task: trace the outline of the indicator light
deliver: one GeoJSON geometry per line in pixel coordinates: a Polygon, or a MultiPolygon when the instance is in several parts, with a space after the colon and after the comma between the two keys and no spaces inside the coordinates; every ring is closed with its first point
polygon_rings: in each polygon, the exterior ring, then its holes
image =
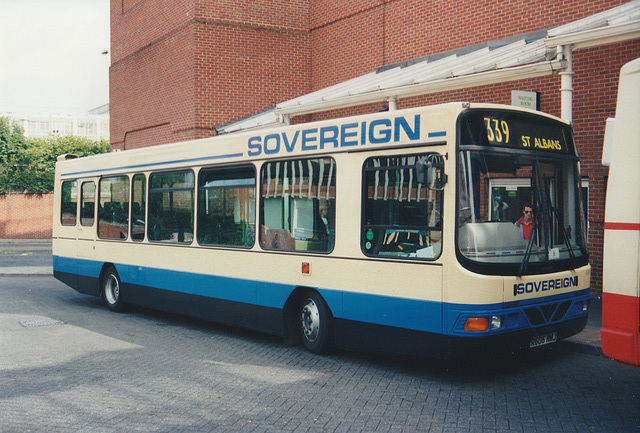
{"type": "Polygon", "coordinates": [[[478,332],[487,331],[489,328],[489,320],[485,317],[468,317],[463,327],[464,331],[474,332],[478,332]]]}
{"type": "Polygon", "coordinates": [[[302,262],[301,271],[303,275],[310,275],[310,263],[308,262],[302,262]]]}

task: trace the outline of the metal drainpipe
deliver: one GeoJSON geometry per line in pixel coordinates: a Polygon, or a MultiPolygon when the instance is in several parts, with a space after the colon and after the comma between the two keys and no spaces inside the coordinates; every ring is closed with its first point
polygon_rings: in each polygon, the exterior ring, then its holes
{"type": "Polygon", "coordinates": [[[393,97],[388,99],[388,103],[389,111],[396,111],[397,109],[397,98],[393,97]]]}
{"type": "Polygon", "coordinates": [[[573,87],[573,77],[574,73],[572,67],[572,45],[558,46],[558,53],[562,53],[561,55],[564,60],[566,60],[566,68],[558,74],[561,76],[561,118],[571,123],[572,121],[572,109],[573,87]]]}

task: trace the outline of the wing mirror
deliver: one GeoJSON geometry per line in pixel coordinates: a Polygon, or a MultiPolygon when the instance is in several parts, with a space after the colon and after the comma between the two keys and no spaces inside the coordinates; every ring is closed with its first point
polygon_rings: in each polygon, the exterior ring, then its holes
{"type": "Polygon", "coordinates": [[[418,159],[416,166],[417,181],[432,190],[443,190],[448,178],[444,172],[444,159],[439,154],[431,154],[418,159]]]}

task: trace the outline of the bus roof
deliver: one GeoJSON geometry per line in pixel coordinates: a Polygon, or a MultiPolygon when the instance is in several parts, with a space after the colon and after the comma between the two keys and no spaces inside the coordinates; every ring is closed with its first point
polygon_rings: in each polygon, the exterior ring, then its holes
{"type": "Polygon", "coordinates": [[[57,174],[64,179],[130,172],[142,172],[150,170],[170,170],[178,167],[255,161],[265,159],[344,152],[396,148],[421,144],[430,145],[443,144],[452,139],[455,129],[455,121],[460,113],[469,108],[492,108],[528,112],[560,120],[545,113],[506,105],[490,104],[473,104],[462,102],[453,102],[438,105],[385,112],[299,124],[271,129],[252,131],[147,147],[79,158],[68,155],[60,156],[56,164],[57,174]]]}

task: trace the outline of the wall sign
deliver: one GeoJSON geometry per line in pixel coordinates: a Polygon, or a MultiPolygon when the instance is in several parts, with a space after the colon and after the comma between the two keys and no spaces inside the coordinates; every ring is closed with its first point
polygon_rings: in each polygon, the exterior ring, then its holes
{"type": "Polygon", "coordinates": [[[512,100],[511,104],[515,106],[536,110],[540,110],[539,92],[535,92],[512,90],[511,94],[512,96],[512,100]]]}

